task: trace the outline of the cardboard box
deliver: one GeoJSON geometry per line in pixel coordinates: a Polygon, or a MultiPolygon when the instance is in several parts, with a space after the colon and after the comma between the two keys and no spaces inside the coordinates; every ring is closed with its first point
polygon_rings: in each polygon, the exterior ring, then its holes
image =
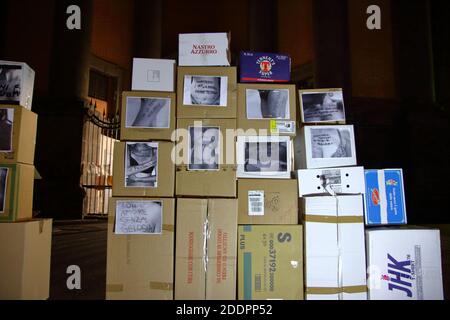
{"type": "Polygon", "coordinates": [[[175,278],[175,300],[236,300],[236,272],[237,238],[237,200],[229,199],[177,199],[176,257],[175,278]]]}
{"type": "Polygon", "coordinates": [[[188,34],[179,34],[179,57],[178,61],[180,66],[230,66],[231,57],[229,48],[231,35],[228,33],[192,33],[188,34]]]}
{"type": "Polygon", "coordinates": [[[175,92],[175,76],[176,62],[175,60],[159,59],[155,59],[133,58],[132,85],[132,91],[150,91],[175,92]]]}
{"type": "Polygon", "coordinates": [[[268,180],[240,179],[238,182],[238,223],[242,225],[273,225],[282,224],[280,225],[298,224],[298,193],[297,180],[268,180]]]}
{"type": "Polygon", "coordinates": [[[299,90],[299,95],[301,119],[301,123],[306,124],[346,124],[346,118],[343,93],[341,88],[337,88],[335,89],[321,89],[299,90]]]}
{"type": "Polygon", "coordinates": [[[113,186],[112,191],[114,197],[166,197],[170,198],[174,196],[175,174],[175,165],[172,159],[172,152],[175,144],[169,142],[116,142],[114,147],[113,176],[113,186]]]}
{"type": "Polygon", "coordinates": [[[123,92],[122,96],[121,123],[121,141],[139,141],[162,140],[170,141],[176,126],[176,93],[152,92],[123,92]]]}
{"type": "Polygon", "coordinates": [[[0,223],[0,254],[2,261],[0,264],[0,300],[46,300],[49,298],[50,278],[51,245],[52,237],[52,219],[46,219],[44,220],[36,220],[24,222],[6,223],[0,223]]]}
{"type": "Polygon", "coordinates": [[[173,300],[173,283],[174,243],[174,231],[175,199],[148,199],[124,198],[111,198],[109,207],[108,228],[106,298],[108,300],[173,300]],[[156,200],[162,202],[162,227],[161,234],[144,234],[138,235],[114,234],[116,209],[119,201],[131,202],[136,201],[151,201],[156,200]]]}
{"type": "Polygon", "coordinates": [[[300,136],[297,140],[296,145],[297,151],[299,155],[299,169],[308,169],[351,166],[357,165],[356,150],[355,144],[354,129],[352,125],[331,125],[327,126],[306,126],[302,128],[300,136]]]}
{"type": "Polygon", "coordinates": [[[383,228],[366,230],[367,244],[369,295],[370,300],[444,300],[441,257],[440,230],[414,229],[383,228]]]}
{"type": "Polygon", "coordinates": [[[311,197],[303,198],[301,209],[304,222],[305,242],[305,268],[306,300],[367,300],[365,242],[363,208],[363,200],[362,195],[357,196],[319,197],[311,197]]]}
{"type": "Polygon", "coordinates": [[[241,51],[239,60],[240,74],[240,83],[251,82],[271,82],[276,83],[289,82],[291,78],[290,76],[291,72],[291,59],[289,55],[274,53],[263,53],[257,52],[241,51]]]}
{"type": "Polygon", "coordinates": [[[0,60],[0,104],[19,105],[31,110],[33,96],[35,72],[25,63],[0,60]]]}
{"type": "Polygon", "coordinates": [[[260,130],[265,130],[260,134],[265,135],[271,134],[296,136],[296,89],[295,85],[266,84],[238,84],[238,128],[249,132],[244,135],[258,135],[260,130]]]}
{"type": "Polygon", "coordinates": [[[236,145],[237,169],[237,178],[267,179],[291,179],[291,175],[294,163],[294,156],[292,139],[290,137],[282,136],[238,136],[236,145]]]}
{"type": "Polygon", "coordinates": [[[408,223],[407,222],[405,196],[403,180],[403,171],[400,169],[390,169],[386,170],[366,170],[365,173],[366,193],[365,202],[366,224],[370,226],[377,225],[399,225],[408,223]]]}
{"type": "Polygon", "coordinates": [[[178,67],[177,92],[177,118],[201,118],[205,119],[212,118],[235,119],[237,110],[236,102],[237,98],[237,76],[235,67],[178,67]]]}
{"type": "Polygon", "coordinates": [[[1,117],[0,128],[0,162],[14,164],[14,163],[33,164],[34,162],[37,127],[37,115],[21,106],[5,105],[6,106],[0,105],[0,113],[1,117]]]}
{"type": "Polygon", "coordinates": [[[236,124],[235,120],[231,119],[208,119],[204,120],[188,119],[178,119],[178,134],[176,155],[178,156],[176,174],[176,196],[199,197],[223,197],[236,198],[236,182],[235,147],[234,136],[228,136],[226,132],[227,129],[235,130],[236,124]]]}
{"type": "Polygon", "coordinates": [[[33,196],[35,169],[33,165],[17,164],[0,164],[0,222],[11,222],[31,219],[33,215],[33,196]]]}
{"type": "Polygon", "coordinates": [[[304,295],[303,280],[303,238],[302,226],[252,226],[248,225],[239,227],[238,272],[238,294],[239,300],[272,300],[276,299],[293,300],[303,300],[304,295]]]}
{"type": "Polygon", "coordinates": [[[314,195],[347,194],[365,194],[365,190],[364,167],[341,167],[343,168],[314,169],[298,170],[297,175],[299,186],[299,197],[314,195]]]}

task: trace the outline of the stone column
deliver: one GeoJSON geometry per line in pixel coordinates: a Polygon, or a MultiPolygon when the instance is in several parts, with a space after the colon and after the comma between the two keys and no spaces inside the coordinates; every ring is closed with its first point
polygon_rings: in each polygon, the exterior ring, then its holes
{"type": "Polygon", "coordinates": [[[162,25],[162,0],[154,0],[150,1],[146,0],[135,0],[135,24],[134,53],[135,57],[146,58],[161,58],[162,52],[162,32],[163,34],[162,25]]]}

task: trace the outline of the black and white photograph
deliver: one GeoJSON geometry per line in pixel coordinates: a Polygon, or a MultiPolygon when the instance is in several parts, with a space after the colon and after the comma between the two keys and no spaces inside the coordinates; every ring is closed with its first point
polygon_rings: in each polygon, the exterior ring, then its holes
{"type": "Polygon", "coordinates": [[[292,145],[290,141],[289,137],[238,137],[237,148],[238,170],[238,177],[241,178],[290,178],[291,166],[292,145]]]}
{"type": "Polygon", "coordinates": [[[223,107],[227,107],[228,83],[228,77],[212,76],[186,75],[184,79],[184,91],[183,104],[190,106],[202,106],[223,107]]]}
{"type": "Polygon", "coordinates": [[[13,130],[14,112],[14,108],[0,108],[0,152],[12,152],[12,140],[13,130]]]}
{"type": "Polygon", "coordinates": [[[189,161],[188,170],[191,171],[219,170],[220,136],[220,127],[189,127],[189,161]]]}
{"type": "Polygon", "coordinates": [[[250,89],[246,89],[246,103],[247,119],[263,120],[266,119],[290,119],[290,111],[289,90],[285,89],[264,90],[250,89]]]}
{"type": "Polygon", "coordinates": [[[13,65],[0,65],[0,100],[5,101],[10,101],[12,102],[20,100],[21,84],[21,79],[22,71],[21,66],[13,65]]]}
{"type": "Polygon", "coordinates": [[[340,158],[350,158],[353,156],[352,151],[352,135],[349,129],[345,128],[340,129],[334,128],[322,128],[318,129],[310,128],[311,137],[311,150],[313,159],[340,158]]]}
{"type": "Polygon", "coordinates": [[[126,142],[125,165],[125,187],[155,188],[157,187],[158,177],[158,143],[135,142],[126,142]]]}
{"type": "Polygon", "coordinates": [[[4,213],[5,209],[6,198],[7,186],[8,168],[1,168],[0,166],[0,213],[4,213]]]}
{"type": "Polygon", "coordinates": [[[337,122],[341,121],[345,122],[345,112],[343,95],[342,91],[331,91],[327,92],[300,92],[301,98],[301,106],[303,114],[303,122],[306,123],[329,122],[337,122]]]}
{"type": "Polygon", "coordinates": [[[170,116],[171,100],[167,98],[133,97],[127,97],[126,104],[126,118],[125,122],[126,128],[144,128],[165,129],[170,128],[170,116]]]}
{"type": "Polygon", "coordinates": [[[138,200],[134,201],[128,200],[130,201],[117,201],[116,206],[115,229],[115,234],[124,235],[143,235],[162,234],[162,214],[163,210],[161,201],[145,200],[138,200]]]}

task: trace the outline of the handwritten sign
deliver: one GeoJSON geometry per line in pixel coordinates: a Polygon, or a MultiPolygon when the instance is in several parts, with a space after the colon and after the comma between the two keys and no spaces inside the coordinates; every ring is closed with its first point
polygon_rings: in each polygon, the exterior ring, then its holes
{"type": "Polygon", "coordinates": [[[143,201],[117,201],[116,208],[115,234],[126,234],[130,235],[151,234],[161,234],[162,226],[162,201],[143,201]]]}

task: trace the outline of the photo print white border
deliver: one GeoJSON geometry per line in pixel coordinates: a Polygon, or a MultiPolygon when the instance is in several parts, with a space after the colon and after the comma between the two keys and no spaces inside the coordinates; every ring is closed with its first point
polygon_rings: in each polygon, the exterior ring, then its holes
{"type": "Polygon", "coordinates": [[[127,188],[142,188],[140,189],[147,188],[155,189],[158,187],[159,171],[159,161],[160,163],[159,154],[159,144],[154,142],[126,142],[125,145],[125,150],[124,155],[125,153],[124,166],[124,186],[127,188]],[[149,147],[156,148],[157,159],[156,160],[156,168],[155,166],[156,174],[156,180],[153,186],[132,186],[128,185],[127,179],[128,175],[127,173],[128,155],[128,148],[130,145],[134,145],[136,144],[147,144],[149,147]]]}
{"type": "Polygon", "coordinates": [[[228,106],[228,76],[218,75],[217,76],[211,75],[196,75],[185,75],[184,78],[183,101],[183,105],[187,106],[198,107],[215,107],[219,108],[228,106]],[[211,105],[193,104],[191,97],[191,86],[192,78],[220,78],[220,101],[219,105],[211,105]]]}
{"type": "Polygon", "coordinates": [[[266,178],[275,179],[291,179],[292,163],[292,154],[293,156],[292,143],[290,137],[286,136],[238,136],[236,145],[237,169],[237,178],[247,178],[268,179],[266,178]],[[245,171],[245,147],[246,143],[280,143],[285,141],[287,148],[286,152],[287,160],[287,167],[286,172],[258,172],[250,173],[245,171]]]}
{"type": "Polygon", "coordinates": [[[302,123],[308,124],[321,123],[344,123],[345,125],[346,119],[345,103],[344,101],[343,90],[339,88],[334,89],[328,89],[306,90],[300,90],[298,91],[300,107],[301,119],[302,123]],[[313,120],[315,121],[305,119],[304,104],[304,96],[308,95],[319,94],[330,94],[328,93],[339,94],[342,96],[343,114],[342,118],[336,118],[328,120],[313,120]]]}
{"type": "Polygon", "coordinates": [[[115,222],[114,229],[114,233],[118,235],[161,235],[163,231],[163,211],[164,213],[163,201],[159,200],[141,200],[143,199],[135,200],[130,199],[126,200],[117,200],[116,203],[115,222]],[[160,223],[159,228],[160,232],[131,232],[122,231],[122,227],[120,224],[120,217],[122,213],[119,209],[120,204],[126,204],[129,203],[159,203],[160,207],[159,215],[160,219],[160,223]]]}
{"type": "Polygon", "coordinates": [[[357,162],[355,142],[354,127],[353,125],[330,125],[326,126],[305,126],[303,130],[303,137],[305,145],[305,151],[304,155],[306,158],[306,163],[307,169],[325,168],[340,167],[352,166],[356,166],[357,162]],[[313,158],[312,146],[311,137],[312,139],[311,130],[334,130],[345,130],[349,131],[350,135],[350,139],[351,157],[339,158],[313,158]]]}
{"type": "MultiPolygon", "coordinates": [[[[222,148],[221,141],[221,133],[220,126],[217,126],[210,125],[206,126],[188,126],[188,149],[187,147],[188,153],[188,171],[193,171],[191,172],[200,171],[212,171],[212,172],[216,171],[220,171],[221,151],[221,146],[222,148]],[[218,135],[218,143],[216,150],[218,153],[217,159],[218,158],[217,168],[213,169],[201,169],[191,168],[196,164],[191,164],[191,153],[192,151],[191,146],[192,148],[191,141],[192,143],[191,136],[191,128],[210,129],[217,129],[218,135]]],[[[202,132],[202,138],[203,136],[203,132],[202,132]]]]}
{"type": "MultiPolygon", "coordinates": [[[[291,116],[290,115],[291,112],[290,107],[291,100],[290,94],[290,90],[288,89],[272,88],[263,89],[265,88],[246,88],[245,91],[245,97],[246,119],[249,120],[260,120],[264,121],[273,120],[290,120],[291,116]],[[249,94],[254,91],[257,91],[258,93],[261,91],[281,91],[287,93],[287,97],[285,109],[285,117],[281,118],[280,117],[274,118],[264,118],[261,111],[261,117],[253,117],[249,116],[249,109],[255,107],[249,105],[249,94]]],[[[259,106],[260,110],[261,110],[261,102],[259,106]]]]}
{"type": "Polygon", "coordinates": [[[130,129],[170,129],[171,125],[172,99],[167,97],[155,97],[141,96],[136,95],[136,96],[126,96],[125,115],[125,128],[130,129]],[[167,122],[167,126],[143,126],[137,125],[135,126],[129,123],[136,120],[136,117],[140,110],[136,111],[134,119],[129,119],[130,115],[129,108],[131,102],[135,99],[140,99],[139,104],[141,103],[142,99],[155,100],[165,100],[166,102],[163,108],[168,109],[167,114],[167,119],[165,119],[167,122]]]}

